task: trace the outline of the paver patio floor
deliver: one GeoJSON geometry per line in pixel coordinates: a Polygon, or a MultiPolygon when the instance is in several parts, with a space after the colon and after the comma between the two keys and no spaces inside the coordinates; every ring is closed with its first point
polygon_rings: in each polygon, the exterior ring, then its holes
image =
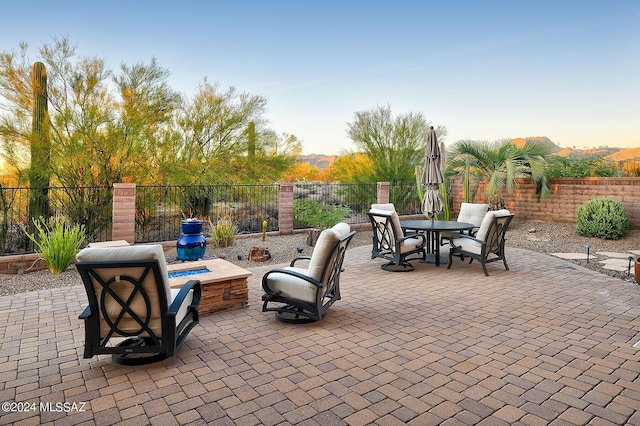
{"type": "Polygon", "coordinates": [[[490,276],[485,278],[479,264],[456,261],[452,269],[417,263],[412,273],[391,273],[380,270],[381,260],[370,260],[370,246],[348,250],[341,282],[342,296],[322,322],[302,326],[282,324],[260,310],[260,279],[267,268],[254,268],[250,280],[249,308],[203,317],[176,357],[144,367],[127,367],[113,364],[109,355],[82,360],[84,330],[79,315],[86,302],[82,286],[0,297],[0,402],[35,403],[23,412],[7,412],[14,408],[3,405],[0,424],[141,424],[336,425],[442,424],[447,425],[640,424],[640,350],[632,346],[640,340],[640,289],[636,284],[605,276],[552,256],[506,248],[511,271],[505,271],[500,262],[488,265],[490,276]]]}

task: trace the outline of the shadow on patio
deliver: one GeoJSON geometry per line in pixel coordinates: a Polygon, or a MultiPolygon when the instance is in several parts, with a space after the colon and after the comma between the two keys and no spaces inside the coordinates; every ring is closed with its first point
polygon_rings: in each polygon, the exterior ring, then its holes
{"type": "Polygon", "coordinates": [[[125,367],[112,363],[110,356],[82,360],[83,323],[77,318],[87,300],[82,286],[0,297],[0,401],[27,404],[26,412],[7,412],[18,407],[3,406],[0,423],[113,424],[307,424],[312,425],[427,424],[640,424],[640,356],[633,346],[640,338],[640,290],[637,286],[546,255],[507,248],[510,271],[505,271],[500,262],[488,265],[490,276],[485,278],[479,265],[456,262],[452,268],[417,263],[414,273],[390,273],[380,270],[381,260],[370,260],[370,245],[348,250],[341,282],[342,300],[336,303],[322,322],[304,326],[287,325],[260,311],[260,280],[267,268],[255,268],[249,280],[249,308],[203,317],[176,357],[144,367],[125,367]]]}

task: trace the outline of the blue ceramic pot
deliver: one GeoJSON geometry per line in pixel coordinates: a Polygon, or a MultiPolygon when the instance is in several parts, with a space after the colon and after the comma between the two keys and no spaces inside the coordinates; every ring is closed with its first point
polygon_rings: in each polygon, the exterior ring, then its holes
{"type": "Polygon", "coordinates": [[[203,220],[198,220],[191,219],[187,220],[183,220],[181,224],[182,232],[178,239],[176,244],[177,252],[177,259],[184,261],[191,261],[203,258],[206,250],[206,240],[202,233],[203,220]]]}

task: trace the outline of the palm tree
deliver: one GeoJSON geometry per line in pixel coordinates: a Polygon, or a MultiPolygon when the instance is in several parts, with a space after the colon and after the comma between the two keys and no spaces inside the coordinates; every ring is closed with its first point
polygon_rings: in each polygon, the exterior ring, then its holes
{"type": "Polygon", "coordinates": [[[467,184],[472,176],[475,183],[473,191],[475,193],[481,180],[487,179],[488,183],[485,192],[488,202],[493,210],[505,207],[504,196],[510,194],[516,185],[516,178],[532,178],[536,183],[538,196],[543,199],[549,195],[548,181],[545,172],[546,161],[545,157],[551,153],[549,146],[535,141],[527,141],[523,146],[518,146],[507,140],[493,142],[464,140],[456,143],[452,148],[452,157],[448,163],[448,169],[463,176],[465,180],[465,199],[468,199],[470,188],[467,184]]]}

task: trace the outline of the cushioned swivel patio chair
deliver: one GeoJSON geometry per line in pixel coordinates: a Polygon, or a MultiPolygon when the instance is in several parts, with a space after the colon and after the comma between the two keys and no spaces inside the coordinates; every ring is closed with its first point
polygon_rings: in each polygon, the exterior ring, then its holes
{"type": "Polygon", "coordinates": [[[470,263],[475,259],[480,262],[485,275],[489,275],[485,264],[497,261],[502,260],[506,270],[509,270],[505,255],[505,235],[509,225],[514,215],[507,210],[501,210],[487,212],[475,237],[473,236],[461,234],[456,238],[451,238],[450,243],[451,247],[449,251],[448,269],[452,266],[453,256],[460,257],[463,261],[466,256],[471,258],[470,263]]]}
{"type": "Polygon", "coordinates": [[[335,301],[340,300],[340,277],[346,249],[349,243],[355,234],[347,223],[340,223],[331,228],[323,230],[319,236],[311,256],[303,256],[295,258],[288,267],[268,271],[262,278],[262,287],[265,293],[262,297],[263,303],[262,312],[274,311],[277,319],[284,322],[293,323],[308,323],[321,320],[335,301]],[[299,261],[308,261],[308,268],[296,266],[299,261]]]}
{"type": "Polygon", "coordinates": [[[161,245],[138,245],[125,247],[105,248],[85,248],[78,253],[76,267],[83,281],[88,298],[88,305],[79,318],[85,321],[85,338],[84,359],[103,354],[111,354],[114,362],[127,365],[137,365],[155,362],[175,355],[189,332],[199,321],[198,311],[201,295],[201,283],[196,280],[189,281],[180,289],[170,289],[164,253],[161,245]]]}
{"type": "Polygon", "coordinates": [[[401,227],[399,217],[392,203],[387,204],[373,204],[371,210],[367,213],[370,219],[372,225],[373,233],[372,259],[381,258],[388,260],[388,263],[381,265],[381,269],[392,272],[406,272],[413,271],[414,267],[408,260],[424,260],[426,257],[426,238],[424,234],[416,233],[405,235],[401,227]]]}

